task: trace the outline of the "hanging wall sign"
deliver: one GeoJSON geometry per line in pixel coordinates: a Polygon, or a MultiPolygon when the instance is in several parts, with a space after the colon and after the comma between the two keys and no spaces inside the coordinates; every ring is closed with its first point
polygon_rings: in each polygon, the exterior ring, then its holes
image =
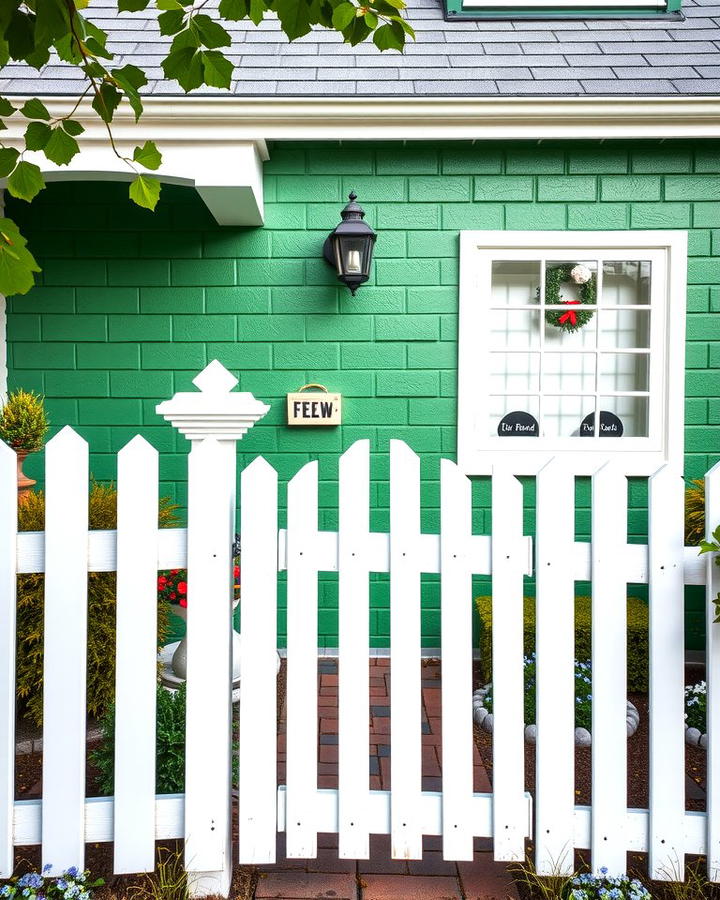
{"type": "Polygon", "coordinates": [[[539,432],[538,423],[536,419],[529,413],[522,411],[513,411],[504,416],[498,425],[498,435],[504,437],[517,436],[538,436],[539,432]]]}
{"type": "MultiPolygon", "coordinates": [[[[599,417],[600,423],[600,437],[619,437],[623,435],[624,427],[622,422],[618,416],[611,412],[607,411],[600,411],[599,417]]],[[[580,428],[580,436],[594,436],[595,427],[594,422],[594,412],[583,418],[580,428]]]]}
{"type": "Polygon", "coordinates": [[[302,387],[296,392],[287,394],[287,425],[292,426],[332,426],[341,424],[341,394],[328,392],[324,385],[314,384],[309,384],[302,387]]]}

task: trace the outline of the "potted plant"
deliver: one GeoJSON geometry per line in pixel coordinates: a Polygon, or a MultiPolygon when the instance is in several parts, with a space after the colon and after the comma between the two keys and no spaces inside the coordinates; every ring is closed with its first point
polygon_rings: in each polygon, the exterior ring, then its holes
{"type": "Polygon", "coordinates": [[[17,471],[18,489],[20,498],[27,494],[36,481],[27,477],[22,470],[23,462],[28,455],[42,449],[49,423],[45,411],[43,397],[33,392],[19,389],[10,393],[0,412],[0,438],[17,453],[17,471]]]}

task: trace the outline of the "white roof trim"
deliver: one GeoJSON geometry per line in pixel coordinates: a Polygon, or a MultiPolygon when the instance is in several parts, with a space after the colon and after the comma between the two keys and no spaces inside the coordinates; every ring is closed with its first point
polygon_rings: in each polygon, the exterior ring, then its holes
{"type": "MultiPolygon", "coordinates": [[[[416,97],[378,98],[346,97],[301,98],[213,96],[190,96],[184,97],[151,96],[144,98],[146,113],[137,127],[128,108],[119,109],[113,128],[119,140],[138,142],[150,136],[167,147],[169,140],[204,154],[208,146],[231,145],[239,141],[252,141],[263,159],[265,140],[478,139],[713,138],[720,137],[720,97],[565,97],[492,98],[416,97]]],[[[93,113],[79,116],[88,129],[82,141],[107,142],[106,132],[93,113]]],[[[56,97],[43,98],[51,110],[66,110],[68,102],[56,97]]]]}

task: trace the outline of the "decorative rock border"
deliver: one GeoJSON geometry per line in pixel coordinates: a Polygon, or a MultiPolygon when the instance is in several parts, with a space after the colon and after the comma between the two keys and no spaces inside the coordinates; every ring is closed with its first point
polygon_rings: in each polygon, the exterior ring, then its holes
{"type": "MultiPolygon", "coordinates": [[[[487,685],[478,689],[473,693],[473,721],[485,731],[493,733],[494,717],[484,705],[484,700],[491,686],[487,685]]],[[[626,727],[628,739],[635,733],[639,725],[639,712],[632,702],[627,701],[626,727]]],[[[587,729],[580,727],[575,727],[575,742],[576,746],[586,747],[591,745],[592,741],[591,734],[587,729]]],[[[525,742],[535,744],[537,736],[537,724],[530,724],[525,726],[525,742]]]]}
{"type": "Polygon", "coordinates": [[[695,728],[686,726],[685,735],[685,742],[690,746],[706,750],[708,743],[708,735],[700,732],[700,730],[695,728]]]}

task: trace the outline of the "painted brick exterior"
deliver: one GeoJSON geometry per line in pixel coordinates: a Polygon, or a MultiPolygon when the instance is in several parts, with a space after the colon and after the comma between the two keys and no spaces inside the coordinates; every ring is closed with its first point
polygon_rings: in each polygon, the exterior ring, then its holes
{"type": "MultiPolygon", "coordinates": [[[[320,458],[321,528],[334,528],[337,455],[358,438],[370,437],[374,468],[372,528],[388,527],[388,440],[402,437],[423,457],[423,528],[434,530],[439,521],[438,459],[455,453],[458,230],[491,228],[586,229],[677,228],[690,229],[687,372],[686,477],[698,477],[720,458],[720,380],[717,376],[720,344],[720,164],[717,143],[578,143],[561,145],[421,144],[405,147],[388,143],[338,148],[330,144],[278,145],[265,165],[266,225],[262,229],[218,228],[193,190],[167,187],[155,215],[133,207],[126,199],[127,186],[114,184],[55,184],[30,206],[9,202],[9,211],[23,226],[44,269],[40,283],[29,295],[8,301],[9,384],[44,392],[53,424],[75,426],[92,444],[92,475],[101,480],[115,478],[114,453],[138,430],[161,451],[162,491],[184,503],[187,442],[155,415],[155,403],[188,388],[197,370],[216,357],[240,376],[240,387],[273,404],[270,414],[241,442],[241,466],[263,453],[286,480],[312,457],[320,458]],[[321,258],[321,246],[351,188],[356,190],[370,222],[379,232],[373,280],[352,299],[321,258]],[[345,394],[344,425],[327,431],[284,427],[284,394],[311,380],[345,394]]],[[[336,582],[321,576],[320,642],[336,646],[336,582]]],[[[377,645],[388,643],[387,579],[375,576],[371,626],[377,645]]],[[[424,644],[439,644],[436,578],[424,578],[424,644]]],[[[644,484],[631,484],[631,529],[639,538],[646,528],[644,484]]],[[[486,484],[476,484],[475,528],[488,529],[486,484]]],[[[579,486],[578,533],[589,531],[588,485],[579,486]]],[[[30,458],[24,468],[35,477],[41,473],[41,457],[30,458]]]]}

